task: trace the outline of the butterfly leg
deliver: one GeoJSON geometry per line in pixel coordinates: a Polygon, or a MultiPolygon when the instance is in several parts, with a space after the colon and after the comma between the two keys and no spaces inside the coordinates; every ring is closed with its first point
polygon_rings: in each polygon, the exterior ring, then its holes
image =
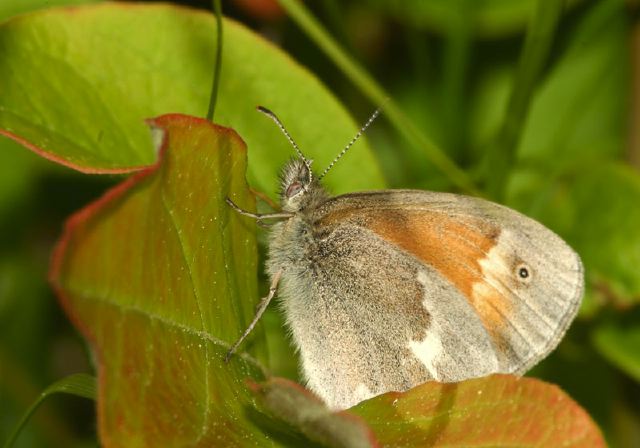
{"type": "Polygon", "coordinates": [[[238,348],[243,341],[250,333],[260,319],[272,299],[275,295],[282,272],[281,268],[274,276],[271,283],[268,295],[262,298],[257,306],[256,313],[252,321],[240,337],[233,345],[228,352],[225,358],[225,362],[228,362],[230,358],[238,348]]]}
{"type": "Polygon", "coordinates": [[[259,214],[250,212],[245,210],[236,205],[231,199],[227,198],[226,199],[227,204],[231,206],[235,211],[242,215],[250,217],[260,221],[264,219],[278,219],[289,218],[294,215],[291,213],[283,212],[275,213],[259,214]]]}

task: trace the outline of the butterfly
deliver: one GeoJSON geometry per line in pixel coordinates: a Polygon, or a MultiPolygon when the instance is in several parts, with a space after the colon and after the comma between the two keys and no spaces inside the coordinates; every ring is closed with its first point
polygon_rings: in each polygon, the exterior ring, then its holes
{"type": "Polygon", "coordinates": [[[320,180],[377,116],[378,110],[320,177],[313,174],[310,160],[304,156],[277,117],[266,108],[258,108],[277,123],[299,155],[284,167],[281,178],[281,212],[260,215],[241,210],[228,198],[228,203],[238,212],[264,222],[272,219],[266,268],[271,279],[269,294],[261,300],[254,320],[228,353],[227,360],[252,329],[277,292],[294,342],[299,351],[302,370],[307,387],[318,395],[332,410],[344,409],[384,392],[406,390],[427,381],[455,382],[496,373],[523,374],[556,347],[580,308],[585,278],[580,258],[561,238],[538,222],[514,210],[483,199],[454,194],[416,190],[386,190],[357,192],[331,197],[323,187],[320,180]]]}

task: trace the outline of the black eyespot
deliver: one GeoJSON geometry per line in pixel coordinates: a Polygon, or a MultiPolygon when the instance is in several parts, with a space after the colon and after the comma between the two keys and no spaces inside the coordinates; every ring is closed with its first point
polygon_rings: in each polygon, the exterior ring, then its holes
{"type": "Polygon", "coordinates": [[[515,273],[518,279],[522,283],[529,283],[532,279],[533,272],[529,266],[524,263],[518,263],[515,269],[515,273]]]}

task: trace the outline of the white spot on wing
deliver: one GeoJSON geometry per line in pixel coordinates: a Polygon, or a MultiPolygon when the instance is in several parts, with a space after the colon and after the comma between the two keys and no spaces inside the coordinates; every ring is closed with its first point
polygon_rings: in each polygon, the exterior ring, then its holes
{"type": "Polygon", "coordinates": [[[435,363],[436,359],[443,353],[443,347],[439,337],[433,332],[428,332],[422,341],[409,341],[409,347],[412,352],[423,364],[435,381],[439,381],[440,380],[435,363]]]}
{"type": "Polygon", "coordinates": [[[496,245],[482,258],[478,260],[483,275],[485,280],[491,282],[490,284],[479,282],[474,283],[472,294],[475,301],[493,293],[492,289],[496,289],[499,293],[508,297],[511,293],[504,285],[508,284],[512,274],[505,261],[509,258],[509,252],[506,248],[507,232],[503,230],[496,245]]]}
{"type": "Polygon", "coordinates": [[[374,396],[375,394],[371,392],[365,384],[361,383],[356,387],[355,393],[354,391],[354,402],[358,403],[374,396]]]}
{"type": "MultiPolygon", "coordinates": [[[[443,348],[442,343],[437,333],[438,329],[436,322],[432,322],[432,328],[426,334],[424,340],[410,340],[408,346],[416,358],[422,362],[422,363],[436,382],[440,379],[436,365],[436,361],[443,354],[443,348]]],[[[419,271],[417,279],[424,287],[425,292],[428,291],[427,278],[424,272],[419,271]]],[[[424,298],[423,305],[428,312],[430,313],[427,293],[424,298]]]]}

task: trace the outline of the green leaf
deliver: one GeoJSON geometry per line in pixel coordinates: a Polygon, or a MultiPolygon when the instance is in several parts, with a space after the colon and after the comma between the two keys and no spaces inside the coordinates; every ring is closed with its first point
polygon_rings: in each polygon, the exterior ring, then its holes
{"type": "MultiPolygon", "coordinates": [[[[573,169],[577,161],[621,155],[626,134],[628,91],[630,73],[628,39],[628,14],[622,0],[605,0],[591,5],[576,23],[563,24],[560,36],[566,36],[566,41],[558,44],[552,62],[533,99],[519,143],[518,158],[520,167],[538,170],[548,182],[551,175],[556,176],[573,169]]],[[[513,73],[509,65],[497,63],[482,76],[471,106],[471,142],[477,157],[481,157],[497,133],[506,109],[513,73]]]]}
{"type": "Polygon", "coordinates": [[[608,320],[597,327],[593,334],[593,339],[596,349],[608,360],[614,365],[636,380],[640,382],[640,326],[639,321],[640,313],[636,310],[613,319],[608,320]]]}
{"type": "MultiPolygon", "coordinates": [[[[143,119],[165,113],[178,112],[204,116],[207,110],[215,50],[215,20],[210,13],[167,5],[154,5],[106,3],[82,8],[50,10],[13,18],[0,26],[0,127],[4,132],[47,157],[86,172],[128,172],[153,163],[156,157],[143,119]]],[[[277,170],[293,153],[286,140],[270,120],[254,111],[257,105],[265,105],[278,114],[305,153],[316,160],[314,167],[323,169],[356,133],[359,127],[317,79],[276,48],[234,21],[225,21],[225,44],[215,120],[238,131],[251,149],[249,157],[249,180],[258,189],[272,195],[277,187],[277,170]]],[[[325,179],[337,193],[384,186],[379,169],[364,138],[325,179]]]]}
{"type": "Polygon", "coordinates": [[[73,374],[62,379],[56,382],[45,389],[31,406],[25,413],[3,446],[6,448],[12,447],[19,435],[22,429],[32,415],[43,402],[47,398],[54,394],[61,393],[73,395],[94,400],[96,399],[96,382],[93,376],[85,374],[73,374]]]}
{"type": "Polygon", "coordinates": [[[593,4],[572,32],[569,44],[541,87],[532,106],[519,147],[519,155],[523,163],[544,166],[541,170],[548,176],[574,167],[576,162],[623,154],[627,122],[628,85],[630,74],[628,39],[628,18],[624,3],[620,0],[605,0],[593,4]]]}
{"type": "Polygon", "coordinates": [[[38,158],[32,155],[27,153],[14,142],[1,136],[0,138],[0,225],[4,225],[4,221],[15,219],[10,214],[14,207],[26,200],[34,186],[36,175],[39,170],[38,158]]]}
{"type": "Polygon", "coordinates": [[[364,402],[349,410],[364,419],[374,431],[375,435],[382,446],[424,447],[501,446],[573,446],[604,447],[605,443],[599,429],[584,410],[556,386],[535,379],[501,375],[492,376],[458,383],[445,384],[429,382],[403,393],[388,393],[364,402]]]}
{"type": "Polygon", "coordinates": [[[67,6],[78,5],[97,2],[99,0],[3,0],[0,4],[0,21],[4,20],[10,17],[18,14],[36,10],[37,9],[54,7],[55,6],[67,6]]]}
{"type": "Polygon", "coordinates": [[[640,302],[640,276],[637,268],[640,264],[640,208],[640,174],[635,170],[625,165],[612,163],[598,167],[593,167],[581,175],[571,186],[571,195],[568,201],[575,206],[574,224],[568,237],[570,242],[581,255],[585,264],[587,280],[595,290],[601,302],[609,302],[616,306],[625,307],[640,302]]]}
{"type": "Polygon", "coordinates": [[[246,148],[236,133],[201,119],[175,114],[154,119],[151,123],[166,133],[158,164],[139,173],[106,193],[103,197],[70,218],[54,253],[51,280],[67,312],[93,346],[99,365],[99,425],[101,441],[108,446],[168,446],[216,443],[227,446],[249,443],[265,443],[264,436],[253,426],[247,423],[244,408],[252,402],[244,381],[246,377],[262,379],[259,365],[249,357],[237,356],[227,365],[223,359],[231,344],[246,327],[253,314],[253,303],[257,302],[255,223],[231,210],[224,201],[227,196],[248,210],[254,207],[244,179],[246,164],[246,148]]]}

